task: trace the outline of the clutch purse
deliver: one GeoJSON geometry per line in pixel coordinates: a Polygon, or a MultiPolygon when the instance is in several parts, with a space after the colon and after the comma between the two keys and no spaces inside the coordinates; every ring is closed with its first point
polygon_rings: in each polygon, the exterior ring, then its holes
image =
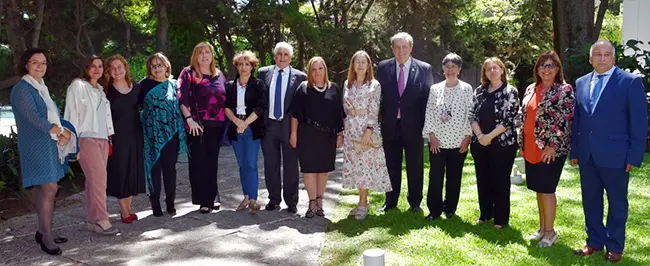
{"type": "Polygon", "coordinates": [[[382,144],[382,140],[380,135],[377,133],[373,131],[372,136],[371,134],[370,140],[368,145],[363,145],[361,142],[362,137],[356,138],[358,139],[353,139],[352,141],[354,144],[354,148],[357,150],[365,150],[371,148],[377,149],[381,148],[382,144]]]}

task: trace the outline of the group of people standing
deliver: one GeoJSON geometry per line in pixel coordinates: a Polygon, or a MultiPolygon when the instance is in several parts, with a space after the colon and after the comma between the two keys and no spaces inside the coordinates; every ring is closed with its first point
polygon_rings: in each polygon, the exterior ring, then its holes
{"type": "Polygon", "coordinates": [[[289,213],[297,213],[299,176],[301,171],[309,202],[305,217],[324,216],[323,200],[329,172],[335,169],[336,148],[343,148],[343,188],[359,190],[359,203],[349,214],[362,221],[368,213],[368,190],[387,193],[382,212],[397,208],[402,184],[402,161],[405,156],[410,211],[421,212],[420,204],[423,198],[423,146],[427,140],[430,164],[426,220],[453,217],[458,205],[464,161],[470,149],[475,164],[480,212],[477,223],[493,220],[495,229],[509,225],[510,203],[510,173],[518,150],[526,161],[527,187],[537,192],[540,228],[529,238],[539,240],[539,247],[552,246],[559,236],[553,227],[556,205],[555,193],[565,161],[571,149],[571,164],[580,164],[588,239],[588,245],[575,254],[589,255],[606,245],[612,260],[620,259],[623,248],[625,221],[627,217],[627,182],[618,181],[629,176],[629,170],[640,165],[643,155],[646,116],[633,110],[645,110],[645,100],[639,79],[615,67],[613,46],[607,41],[595,42],[590,55],[595,71],[578,80],[576,90],[565,82],[559,57],[552,51],[542,53],[534,66],[534,83],[528,87],[521,103],[517,88],[507,83],[507,68],[499,58],[491,57],[482,62],[481,85],[475,89],[458,78],[463,65],[461,57],[452,53],[444,57],[442,63],[445,80],[435,84],[431,65],[412,57],[413,37],[401,31],[390,39],[394,57],[378,63],[376,78],[371,57],[364,51],[357,51],[350,60],[347,79],[341,87],[330,81],[325,60],[317,56],[308,61],[305,73],[291,66],[293,47],[284,41],[274,47],[274,65],[262,67],[254,74],[259,62],[254,53],[247,51],[237,52],[232,61],[238,72],[229,82],[215,64],[213,47],[201,42],[194,49],[189,66],[182,69],[177,80],[172,79],[170,62],[162,53],[156,53],[147,60],[147,77],[137,83],[133,82],[127,61],[117,54],[104,61],[98,57],[88,59],[82,78],[74,80],[68,89],[63,120],[53,104],[42,78],[48,65],[44,50],[28,49],[20,62],[26,76],[12,90],[12,101],[21,135],[19,146],[22,157],[34,160],[21,160],[23,169],[47,169],[42,173],[23,170],[23,187],[35,186],[39,197],[39,227],[35,239],[48,254],[61,254],[56,244],[67,239],[53,235],[51,228],[54,194],[68,157],[74,156],[76,137],[80,146],[77,157],[86,176],[86,202],[88,229],[105,234],[118,233],[107,218],[106,195],[119,198],[122,223],[130,223],[138,219],[130,207],[131,197],[148,189],[154,216],[164,215],[160,203],[161,185],[165,186],[166,213],[175,215],[176,164],[179,153],[188,152],[192,201],[203,214],[220,208],[217,174],[221,136],[226,132],[237,158],[244,197],[236,211],[259,212],[257,160],[260,146],[264,155],[264,173],[269,200],[264,209],[270,211],[279,210],[283,199],[289,213]],[[602,226],[602,204],[603,188],[609,193],[611,221],[602,226]],[[47,146],[48,153],[33,152],[47,146]],[[225,118],[233,122],[226,128],[225,118]]]}

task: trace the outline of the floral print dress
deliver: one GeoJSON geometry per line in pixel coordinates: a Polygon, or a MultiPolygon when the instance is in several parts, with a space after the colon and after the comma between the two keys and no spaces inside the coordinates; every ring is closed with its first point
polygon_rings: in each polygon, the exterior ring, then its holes
{"type": "Polygon", "coordinates": [[[344,142],[343,187],[349,189],[368,189],[380,192],[387,192],[392,190],[388,173],[384,152],[382,147],[361,149],[355,148],[355,144],[352,140],[360,140],[367,126],[373,126],[375,134],[379,134],[380,130],[378,127],[378,117],[381,93],[381,88],[378,81],[373,80],[363,85],[359,89],[355,86],[348,88],[346,80],[344,85],[343,102],[344,108],[347,116],[344,122],[344,142]]]}

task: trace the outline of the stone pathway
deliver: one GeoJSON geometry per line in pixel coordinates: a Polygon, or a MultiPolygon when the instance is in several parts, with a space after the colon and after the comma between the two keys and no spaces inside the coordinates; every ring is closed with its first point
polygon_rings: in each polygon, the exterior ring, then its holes
{"type": "MultiPolygon", "coordinates": [[[[238,172],[238,166],[231,147],[222,147],[220,156],[219,183],[222,205],[221,210],[208,214],[198,213],[198,206],[191,205],[191,199],[187,163],[179,163],[177,167],[178,173],[176,206],[178,213],[174,216],[153,217],[148,198],[144,195],[134,196],[133,209],[141,219],[131,224],[123,224],[119,219],[119,206],[115,198],[109,198],[108,203],[111,221],[122,232],[117,236],[102,236],[85,229],[84,222],[83,191],[64,200],[74,203],[55,211],[54,229],[56,233],[69,239],[67,243],[60,245],[63,250],[63,256],[50,256],[41,251],[33,237],[37,228],[35,213],[13,218],[0,224],[0,265],[230,265],[319,265],[319,253],[325,239],[324,234],[328,221],[333,213],[341,189],[340,172],[342,161],[340,154],[337,158],[337,170],[331,174],[326,193],[324,205],[327,217],[303,218],[307,207],[307,195],[301,182],[298,215],[288,214],[283,203],[283,211],[260,211],[256,216],[246,212],[234,212],[243,198],[238,172]]],[[[259,198],[264,207],[268,199],[263,179],[263,162],[260,154],[259,168],[260,178],[259,198]]]]}

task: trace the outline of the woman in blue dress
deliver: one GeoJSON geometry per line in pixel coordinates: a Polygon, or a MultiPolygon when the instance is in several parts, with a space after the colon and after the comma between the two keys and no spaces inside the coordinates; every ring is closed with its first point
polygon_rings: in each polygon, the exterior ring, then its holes
{"type": "Polygon", "coordinates": [[[22,181],[22,187],[27,188],[31,187],[35,198],[38,217],[38,230],[35,235],[35,239],[43,251],[51,255],[59,255],[63,252],[56,244],[67,242],[66,238],[55,236],[52,231],[54,200],[58,188],[57,183],[66,173],[68,155],[76,154],[77,148],[75,131],[71,124],[61,119],[60,111],[51,98],[48,89],[43,80],[48,64],[45,51],[37,48],[30,48],[25,51],[21,58],[19,68],[23,77],[13,88],[11,92],[11,102],[19,134],[18,143],[22,181]]]}

